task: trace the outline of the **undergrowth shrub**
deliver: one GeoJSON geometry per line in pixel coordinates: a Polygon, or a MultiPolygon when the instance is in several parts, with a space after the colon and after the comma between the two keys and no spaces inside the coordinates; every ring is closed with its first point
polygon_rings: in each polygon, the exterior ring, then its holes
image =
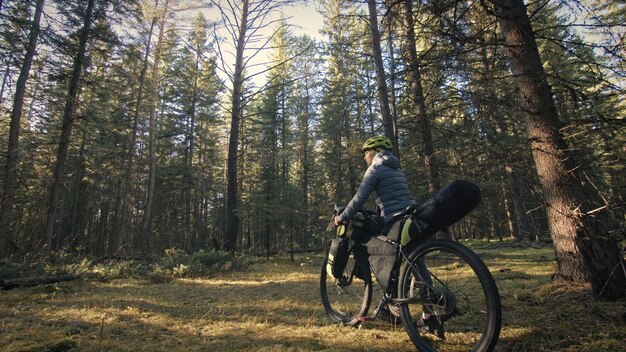
{"type": "Polygon", "coordinates": [[[212,250],[208,251],[201,250],[195,253],[189,254],[184,251],[172,248],[165,251],[163,256],[153,267],[149,276],[153,281],[162,282],[168,277],[170,279],[184,277],[193,277],[211,275],[219,272],[245,270],[249,264],[248,260],[244,257],[236,257],[228,252],[212,250]]]}
{"type": "Polygon", "coordinates": [[[245,270],[249,264],[247,257],[238,257],[226,252],[213,250],[207,251],[202,250],[194,253],[188,253],[180,249],[172,248],[164,251],[162,257],[152,258],[103,258],[99,259],[80,257],[72,254],[59,252],[50,257],[33,254],[25,257],[21,263],[0,262],[0,279],[10,279],[22,277],[46,275],[71,274],[85,278],[105,281],[115,279],[130,278],[147,279],[153,282],[160,283],[168,282],[176,278],[209,276],[220,272],[245,270]]]}
{"type": "Polygon", "coordinates": [[[24,269],[24,264],[22,263],[6,263],[2,262],[4,263],[0,263],[0,280],[19,278],[24,269]]]}

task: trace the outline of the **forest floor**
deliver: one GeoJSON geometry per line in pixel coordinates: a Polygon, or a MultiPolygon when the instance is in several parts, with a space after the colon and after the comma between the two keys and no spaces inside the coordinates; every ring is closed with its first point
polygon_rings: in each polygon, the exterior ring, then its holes
{"type": "MultiPolygon", "coordinates": [[[[357,329],[333,324],[325,314],[319,298],[319,277],[322,255],[297,255],[293,263],[288,255],[269,259],[253,258],[245,270],[214,274],[208,277],[180,278],[160,281],[146,278],[86,279],[0,292],[0,351],[314,351],[415,351],[404,329],[381,322],[369,322],[357,329]]],[[[591,298],[587,287],[573,287],[562,282],[550,281],[555,268],[553,248],[548,245],[521,248],[512,242],[495,243],[465,242],[483,257],[494,275],[500,290],[503,306],[503,327],[496,351],[624,351],[626,344],[626,302],[596,302],[591,298]]]]}

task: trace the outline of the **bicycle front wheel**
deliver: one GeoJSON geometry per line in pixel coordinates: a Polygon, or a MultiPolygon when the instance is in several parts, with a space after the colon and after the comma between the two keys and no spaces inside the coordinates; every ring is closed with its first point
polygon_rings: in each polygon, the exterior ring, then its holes
{"type": "Polygon", "coordinates": [[[486,266],[478,256],[468,248],[458,243],[445,240],[431,240],[419,246],[409,254],[400,271],[398,287],[401,320],[414,345],[421,351],[492,351],[498,339],[501,327],[501,306],[499,293],[493,277],[486,266]]]}
{"type": "Polygon", "coordinates": [[[354,257],[354,253],[351,253],[342,278],[336,279],[327,273],[328,254],[323,263],[320,278],[320,290],[322,303],[327,314],[331,320],[349,326],[355,326],[359,324],[358,317],[366,315],[371,303],[372,291],[372,283],[371,276],[368,265],[358,262],[354,257]]]}

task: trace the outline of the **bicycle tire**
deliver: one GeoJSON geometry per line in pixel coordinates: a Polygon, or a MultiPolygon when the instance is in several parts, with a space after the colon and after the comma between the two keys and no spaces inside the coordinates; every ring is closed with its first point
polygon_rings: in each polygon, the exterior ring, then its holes
{"type": "Polygon", "coordinates": [[[354,253],[351,253],[344,272],[345,277],[352,277],[351,282],[337,280],[327,273],[326,267],[328,259],[328,254],[323,262],[320,277],[320,292],[322,303],[327,314],[332,321],[338,323],[348,326],[357,326],[360,322],[357,318],[366,315],[371,303],[372,295],[372,281],[368,264],[360,264],[355,258],[354,253]],[[355,270],[361,270],[358,276],[354,275],[355,270]],[[354,268],[359,264],[360,268],[354,268]]]}
{"type": "Polygon", "coordinates": [[[417,298],[409,302],[400,304],[400,316],[403,325],[417,349],[424,352],[439,351],[467,351],[488,352],[493,350],[499,337],[502,321],[501,301],[496,283],[484,262],[470,249],[456,242],[434,239],[420,245],[408,254],[408,262],[404,262],[401,268],[398,284],[398,298],[403,299],[417,298]],[[418,326],[423,312],[430,313],[443,325],[445,332],[444,336],[433,336],[418,326]]]}

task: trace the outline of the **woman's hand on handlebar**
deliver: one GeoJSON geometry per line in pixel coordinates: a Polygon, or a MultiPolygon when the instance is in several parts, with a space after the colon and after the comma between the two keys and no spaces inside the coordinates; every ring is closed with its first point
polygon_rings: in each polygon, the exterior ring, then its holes
{"type": "Polygon", "coordinates": [[[348,221],[344,221],[342,222],[339,217],[340,216],[335,216],[334,219],[335,226],[338,226],[342,224],[348,224],[348,221]]]}

